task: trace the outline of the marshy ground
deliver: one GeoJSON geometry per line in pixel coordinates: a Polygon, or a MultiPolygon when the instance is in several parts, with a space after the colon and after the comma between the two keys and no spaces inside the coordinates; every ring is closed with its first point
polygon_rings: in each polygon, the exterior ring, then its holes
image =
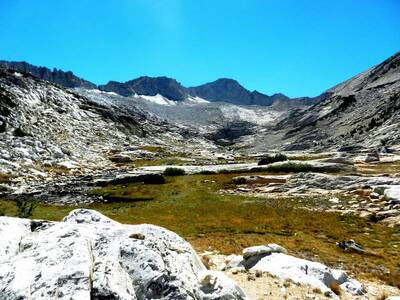
{"type": "MultiPolygon", "coordinates": [[[[399,286],[400,250],[400,226],[391,228],[356,216],[310,209],[314,207],[323,207],[327,204],[327,197],[315,196],[296,198],[264,198],[226,194],[222,192],[236,187],[231,178],[244,174],[233,173],[231,174],[211,174],[176,176],[166,176],[166,184],[151,184],[133,183],[125,185],[111,185],[91,190],[91,193],[111,200],[101,204],[91,204],[84,207],[96,210],[119,222],[132,224],[149,223],[165,227],[177,233],[190,242],[197,251],[217,250],[225,254],[240,253],[243,248],[260,244],[277,243],[288,249],[290,254],[303,258],[322,262],[332,267],[345,269],[358,278],[373,279],[381,279],[390,284],[399,286]],[[336,247],[336,241],[354,239],[367,250],[369,254],[347,253],[336,247]]],[[[38,204],[31,217],[37,219],[59,220],[77,206],[62,206],[38,204]]],[[[13,201],[0,201],[0,209],[7,215],[15,215],[17,207],[13,201]]]]}

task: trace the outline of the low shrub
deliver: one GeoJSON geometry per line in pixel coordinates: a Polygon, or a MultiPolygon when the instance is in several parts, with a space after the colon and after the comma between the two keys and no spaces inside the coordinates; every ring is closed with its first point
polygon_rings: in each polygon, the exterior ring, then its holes
{"type": "Polygon", "coordinates": [[[259,162],[258,161],[258,165],[265,165],[270,164],[276,162],[284,161],[288,160],[287,156],[281,153],[277,153],[279,154],[271,155],[266,155],[265,157],[261,158],[259,162]]]}
{"type": "Polygon", "coordinates": [[[17,217],[22,218],[28,218],[32,216],[33,212],[37,205],[37,201],[33,199],[18,199],[17,201],[16,199],[17,213],[17,217]]]}
{"type": "Polygon", "coordinates": [[[217,172],[209,170],[203,170],[199,172],[199,174],[204,175],[212,175],[217,174],[217,172]]]}
{"type": "Polygon", "coordinates": [[[166,176],[181,176],[186,174],[185,170],[180,168],[169,167],[165,169],[163,173],[166,176]]]}

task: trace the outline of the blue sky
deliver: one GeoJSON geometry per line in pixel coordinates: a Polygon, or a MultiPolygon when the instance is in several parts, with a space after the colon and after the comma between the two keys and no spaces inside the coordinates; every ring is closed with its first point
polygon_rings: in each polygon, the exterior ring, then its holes
{"type": "Polygon", "coordinates": [[[394,0],[278,0],[274,1],[262,0],[117,0],[113,1],[105,0],[0,0],[0,59],[11,60],[24,60],[33,64],[70,70],[82,77],[98,84],[111,80],[126,81],[142,75],[173,77],[186,86],[194,86],[223,77],[234,78],[251,90],[255,89],[268,94],[282,92],[290,96],[314,96],[336,84],[380,62],[400,50],[400,1],[394,0]]]}

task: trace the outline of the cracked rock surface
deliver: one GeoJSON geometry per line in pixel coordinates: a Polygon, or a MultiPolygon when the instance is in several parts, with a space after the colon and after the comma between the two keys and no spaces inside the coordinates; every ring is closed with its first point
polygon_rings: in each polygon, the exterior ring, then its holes
{"type": "Polygon", "coordinates": [[[131,299],[246,299],[245,294],[233,281],[221,273],[207,270],[189,244],[173,232],[154,225],[124,225],[114,221],[92,210],[77,209],[73,211],[60,222],[35,221],[6,217],[0,217],[0,233],[2,240],[0,247],[0,299],[131,299]]]}

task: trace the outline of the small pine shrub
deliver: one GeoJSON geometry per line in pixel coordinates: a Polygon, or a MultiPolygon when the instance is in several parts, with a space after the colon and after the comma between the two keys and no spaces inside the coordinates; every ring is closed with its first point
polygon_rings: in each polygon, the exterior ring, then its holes
{"type": "Polygon", "coordinates": [[[261,158],[259,162],[258,161],[258,165],[265,165],[270,164],[276,162],[285,161],[287,160],[287,156],[281,153],[277,153],[279,154],[271,155],[266,155],[265,157],[261,158]]]}
{"type": "Polygon", "coordinates": [[[169,167],[165,169],[163,173],[166,176],[182,176],[186,174],[185,170],[180,168],[169,167]]]}

